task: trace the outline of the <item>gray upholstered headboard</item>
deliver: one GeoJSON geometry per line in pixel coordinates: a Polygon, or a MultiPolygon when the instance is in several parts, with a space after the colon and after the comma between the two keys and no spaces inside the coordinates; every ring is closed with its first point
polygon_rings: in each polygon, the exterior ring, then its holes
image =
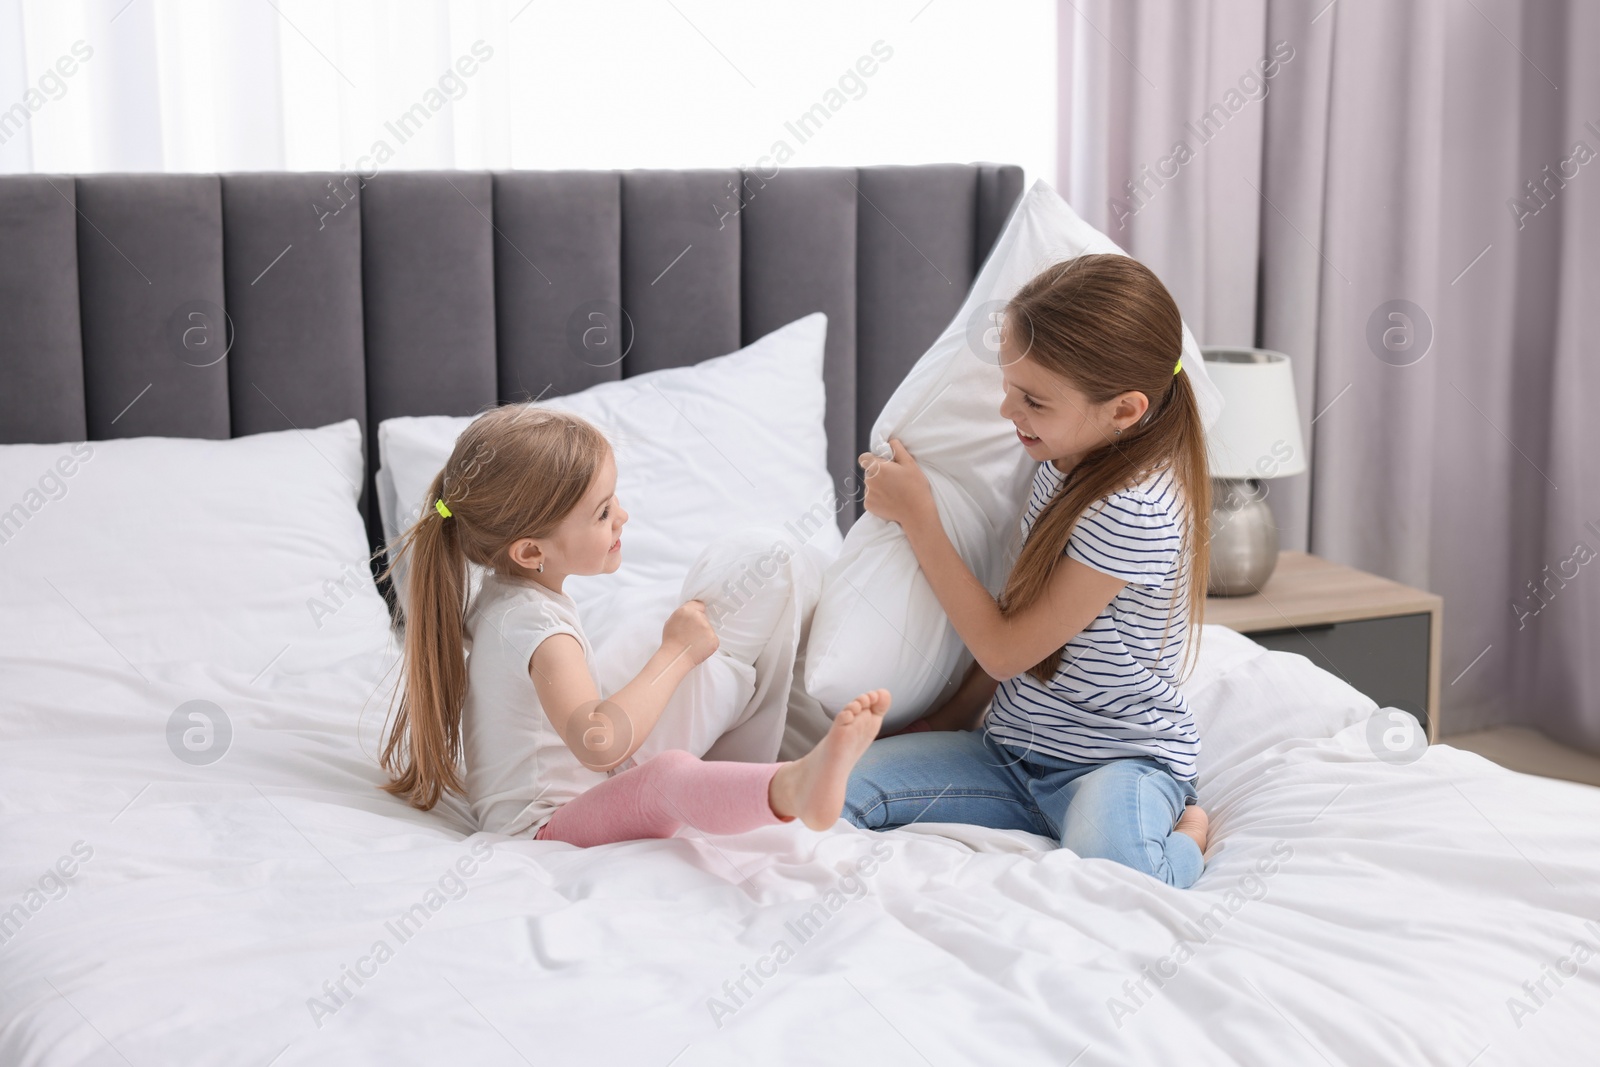
{"type": "Polygon", "coordinates": [[[359,418],[371,437],[380,420],[397,415],[471,414],[492,403],[576,391],[594,383],[723,354],[814,310],[829,315],[826,370],[830,467],[838,483],[851,473],[873,418],[905,372],[953,315],[1022,189],[1018,166],[977,164],[737,171],[392,172],[371,176],[302,173],[0,176],[0,444],[156,435],[220,438],[359,418]],[[626,309],[628,355],[618,364],[600,365],[568,336],[608,306],[626,309]]]}

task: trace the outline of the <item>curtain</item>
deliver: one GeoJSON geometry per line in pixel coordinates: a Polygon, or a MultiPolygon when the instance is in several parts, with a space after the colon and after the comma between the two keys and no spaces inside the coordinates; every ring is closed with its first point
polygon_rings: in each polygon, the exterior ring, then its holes
{"type": "Polygon", "coordinates": [[[1058,24],[1062,191],[1084,215],[1163,276],[1203,344],[1252,344],[1291,356],[1311,464],[1308,474],[1269,483],[1283,544],[1440,593],[1444,600],[1442,726],[1452,734],[1499,724],[1529,725],[1572,745],[1600,751],[1600,473],[1596,469],[1600,378],[1591,331],[1600,282],[1600,6],[1586,0],[1064,0],[1058,24]]]}
{"type": "Polygon", "coordinates": [[[1002,161],[1049,178],[1056,153],[1054,1],[1019,0],[1000,6],[901,0],[876,5],[834,0],[751,9],[737,0],[609,0],[595,4],[544,3],[533,0],[0,0],[0,172],[339,170],[645,168],[817,166],[1002,161]],[[1006,77],[952,78],[953,61],[1006,54],[1006,77]]]}

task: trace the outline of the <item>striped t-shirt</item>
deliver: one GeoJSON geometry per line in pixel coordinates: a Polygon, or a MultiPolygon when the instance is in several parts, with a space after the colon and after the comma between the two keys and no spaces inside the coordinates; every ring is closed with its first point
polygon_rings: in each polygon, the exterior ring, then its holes
{"type": "MultiPolygon", "coordinates": [[[[1133,757],[1154,758],[1181,780],[1194,779],[1200,739],[1186,700],[1176,685],[1187,632],[1187,571],[1180,556],[1183,506],[1170,470],[1164,470],[1089,507],[1072,530],[1064,553],[1070,558],[1128,582],[1089,626],[1066,642],[1053,680],[1044,684],[1027,672],[1000,683],[986,725],[992,738],[1015,749],[1033,751],[1071,761],[1090,763],[1133,757]]],[[[1022,526],[1024,538],[1066,477],[1047,461],[1038,468],[1022,526]]]]}

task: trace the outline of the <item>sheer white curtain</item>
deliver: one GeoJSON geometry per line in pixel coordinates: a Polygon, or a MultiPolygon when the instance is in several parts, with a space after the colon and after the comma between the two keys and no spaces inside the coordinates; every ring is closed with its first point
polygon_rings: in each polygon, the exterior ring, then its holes
{"type": "Polygon", "coordinates": [[[1444,598],[1444,725],[1451,733],[1504,722],[1536,726],[1565,741],[1600,751],[1600,471],[1593,460],[1600,445],[1600,369],[1590,337],[1600,264],[1600,71],[1594,61],[1600,6],[1588,0],[1064,0],[1061,23],[1064,191],[1086,215],[1161,273],[1205,344],[1254,344],[1286,352],[1294,362],[1312,464],[1309,474],[1273,483],[1271,501],[1286,544],[1439,592],[1444,598]],[[1420,342],[1404,356],[1377,344],[1392,301],[1406,301],[1420,342]],[[1245,75],[1270,56],[1280,61],[1261,93],[1245,75]],[[1183,141],[1191,158],[1144,177],[1183,141]]]}
{"type": "Polygon", "coordinates": [[[791,166],[990,161],[1022,164],[1029,177],[1055,178],[1055,4],[1047,0],[1001,5],[920,0],[864,5],[842,1],[760,8],[727,0],[642,0],[568,5],[540,0],[227,0],[0,0],[0,171],[208,171],[388,168],[581,168],[751,166],[786,144],[791,166]]]}

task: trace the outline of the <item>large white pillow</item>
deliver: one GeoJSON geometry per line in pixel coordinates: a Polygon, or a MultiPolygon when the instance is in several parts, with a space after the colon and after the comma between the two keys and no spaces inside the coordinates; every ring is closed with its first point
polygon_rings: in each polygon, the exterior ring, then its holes
{"type": "MultiPolygon", "coordinates": [[[[574,413],[594,423],[614,445],[618,464],[618,495],[631,517],[623,535],[625,563],[616,575],[572,580],[568,590],[580,605],[615,590],[681,582],[700,551],[725,532],[756,526],[787,527],[796,541],[811,542],[831,559],[840,545],[833,482],[826,465],[825,396],[822,372],[827,319],[820,311],[790,323],[735,352],[689,366],[655,371],[539,402],[537,406],[574,413]]],[[[394,499],[379,502],[386,536],[391,539],[418,516],[428,487],[472,417],[427,416],[386,419],[378,428],[379,479],[393,484],[394,499]]]]}
{"type": "Polygon", "coordinates": [[[317,429],[281,431],[225,440],[147,438],[0,447],[0,500],[10,507],[0,518],[0,588],[4,589],[3,655],[24,661],[70,664],[98,675],[177,694],[207,695],[194,678],[243,675],[259,694],[371,651],[386,638],[387,611],[367,569],[370,549],[356,504],[364,474],[361,431],[354,419],[317,429]]]}
{"type": "Polygon", "coordinates": [[[399,658],[388,610],[370,576],[367,530],[356,505],[366,468],[360,426],[348,420],[333,425],[220,440],[150,438],[0,447],[0,663],[0,769],[6,814],[99,811],[118,815],[113,830],[131,832],[175,799],[218,802],[167,828],[158,845],[186,858],[206,825],[233,848],[264,856],[282,840],[306,843],[284,819],[300,824],[306,803],[330,804],[357,822],[377,812],[431,836],[475,829],[464,802],[452,795],[426,814],[378,788],[386,779],[377,761],[399,658]],[[255,803],[273,823],[240,846],[235,809],[255,803]]]}
{"type": "Polygon", "coordinates": [[[1365,721],[1378,709],[1374,701],[1301,655],[1267,650],[1246,636],[1217,624],[1202,626],[1202,643],[1191,674],[1181,683],[1203,742],[1199,765],[1201,789],[1235,774],[1252,774],[1249,764],[1271,747],[1296,739],[1332,737],[1353,723],[1365,721]]]}
{"type": "MultiPolygon", "coordinates": [[[[1020,519],[1035,465],[1016,441],[1012,425],[997,412],[1004,394],[998,361],[987,347],[992,316],[1030,279],[1051,264],[1087,253],[1126,253],[1082,219],[1044,181],[1038,181],[1019,202],[958,313],[893,394],[873,427],[870,447],[886,457],[888,438],[899,437],[929,476],[944,527],[964,561],[991,592],[998,593],[1020,546],[1020,519]]],[[[850,530],[840,554],[827,571],[805,654],[804,688],[831,713],[865,689],[887,686],[895,696],[885,729],[899,728],[929,711],[972,660],[940,606],[899,526],[865,513],[850,530]]],[[[1186,325],[1183,332],[1183,363],[1197,393],[1204,422],[1209,426],[1221,411],[1221,395],[1208,378],[1196,343],[1186,325]]]]}

